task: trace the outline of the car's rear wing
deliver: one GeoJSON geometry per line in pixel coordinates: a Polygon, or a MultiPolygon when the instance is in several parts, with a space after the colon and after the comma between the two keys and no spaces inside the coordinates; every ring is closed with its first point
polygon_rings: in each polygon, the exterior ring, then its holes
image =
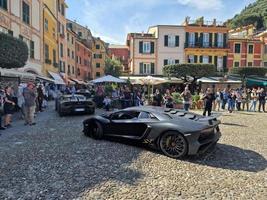
{"type": "Polygon", "coordinates": [[[201,122],[209,122],[209,125],[213,125],[220,124],[220,120],[216,119],[218,118],[223,114],[217,113],[216,113],[212,115],[207,117],[199,118],[198,121],[201,122]]]}

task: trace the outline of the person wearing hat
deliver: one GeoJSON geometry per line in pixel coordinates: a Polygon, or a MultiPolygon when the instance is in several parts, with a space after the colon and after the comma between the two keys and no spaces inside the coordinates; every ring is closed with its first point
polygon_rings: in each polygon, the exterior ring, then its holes
{"type": "Polygon", "coordinates": [[[23,92],[23,94],[25,102],[25,125],[35,125],[36,123],[34,121],[34,116],[36,105],[35,100],[36,102],[36,94],[34,89],[35,85],[31,82],[29,82],[23,92]]]}

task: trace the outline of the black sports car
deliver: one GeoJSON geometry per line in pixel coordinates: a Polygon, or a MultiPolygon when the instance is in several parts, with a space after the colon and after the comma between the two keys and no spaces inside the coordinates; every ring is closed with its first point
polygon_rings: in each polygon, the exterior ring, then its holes
{"type": "Polygon", "coordinates": [[[71,114],[81,113],[82,114],[86,113],[87,114],[94,114],[95,112],[95,103],[91,100],[82,95],[78,95],[74,94],[76,95],[63,95],[59,97],[56,101],[56,109],[59,115],[61,116],[71,114]]]}
{"type": "Polygon", "coordinates": [[[166,109],[158,107],[154,107],[133,107],[117,111],[107,114],[103,114],[99,116],[95,115],[90,117],[83,122],[83,131],[85,135],[92,137],[96,139],[101,139],[105,136],[109,136],[125,138],[147,143],[151,146],[162,151],[166,155],[173,158],[180,158],[186,155],[193,155],[205,152],[210,147],[217,143],[221,135],[219,127],[220,121],[217,119],[218,115],[216,116],[204,117],[200,115],[175,109],[166,109]]]}

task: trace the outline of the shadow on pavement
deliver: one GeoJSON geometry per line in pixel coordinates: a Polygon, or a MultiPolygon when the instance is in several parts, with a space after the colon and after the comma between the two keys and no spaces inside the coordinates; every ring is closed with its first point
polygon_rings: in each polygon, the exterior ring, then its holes
{"type": "Polygon", "coordinates": [[[223,144],[217,144],[215,147],[204,154],[199,156],[193,156],[186,159],[188,162],[192,162],[197,164],[209,166],[213,167],[218,168],[233,170],[238,170],[252,172],[257,172],[265,170],[267,166],[267,161],[263,156],[256,152],[251,150],[247,150],[237,147],[229,145],[223,144]]]}
{"type": "Polygon", "coordinates": [[[221,125],[234,126],[242,127],[246,127],[248,126],[234,123],[221,123],[221,125]]]}

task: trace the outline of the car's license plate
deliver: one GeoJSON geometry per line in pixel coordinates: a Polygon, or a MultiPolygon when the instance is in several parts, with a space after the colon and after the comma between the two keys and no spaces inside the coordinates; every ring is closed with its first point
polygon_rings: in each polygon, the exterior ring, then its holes
{"type": "Polygon", "coordinates": [[[76,108],[75,111],[80,112],[85,111],[85,109],[83,108],[76,108]]]}

